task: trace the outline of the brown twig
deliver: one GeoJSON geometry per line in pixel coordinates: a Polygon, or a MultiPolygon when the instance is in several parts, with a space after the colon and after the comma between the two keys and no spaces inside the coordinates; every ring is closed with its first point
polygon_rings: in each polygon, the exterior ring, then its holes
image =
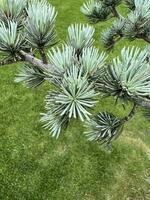
{"type": "Polygon", "coordinates": [[[41,56],[41,58],[44,64],[47,64],[48,63],[47,60],[45,52],[43,48],[41,48],[40,47],[39,52],[41,56]]]}
{"type": "Polygon", "coordinates": [[[0,60],[0,66],[8,65],[22,61],[24,61],[20,58],[15,59],[17,60],[0,60]]]}
{"type": "Polygon", "coordinates": [[[118,12],[119,11],[117,11],[115,6],[112,7],[112,12],[114,16],[115,17],[120,18],[120,16],[118,12]]]}
{"type": "Polygon", "coordinates": [[[138,106],[136,103],[134,103],[132,108],[128,115],[122,118],[121,120],[122,124],[126,123],[127,122],[131,119],[132,119],[135,114],[137,110],[138,106]]]}

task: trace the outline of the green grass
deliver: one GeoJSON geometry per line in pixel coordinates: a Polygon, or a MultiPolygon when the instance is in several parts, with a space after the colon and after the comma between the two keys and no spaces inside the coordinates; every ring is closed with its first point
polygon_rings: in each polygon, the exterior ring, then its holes
{"type": "MultiPolygon", "coordinates": [[[[39,88],[34,90],[26,88],[20,84],[14,83],[14,78],[20,64],[14,65],[15,64],[0,68],[0,199],[3,200],[146,200],[150,199],[148,192],[150,186],[146,180],[150,172],[150,161],[147,155],[150,151],[149,147],[150,143],[150,124],[142,117],[140,112],[129,122],[120,138],[113,144],[113,149],[111,153],[106,151],[97,143],[87,142],[83,133],[84,128],[81,122],[73,120],[67,129],[58,140],[52,139],[47,130],[44,130],[39,120],[41,112],[44,112],[44,98],[49,88],[49,84],[45,84],[39,88]]],[[[57,21],[57,30],[59,38],[63,41],[66,37],[67,32],[67,28],[71,23],[78,22],[88,23],[79,10],[84,0],[49,0],[55,6],[59,13],[57,21]]],[[[129,108],[124,111],[121,106],[115,107],[113,100],[110,98],[99,102],[96,107],[95,112],[102,110],[108,110],[122,116],[126,114],[129,108]]],[[[112,57],[119,54],[120,49],[125,45],[127,46],[131,45],[142,46],[147,45],[143,42],[137,41],[130,43],[123,39],[116,47],[115,51],[109,55],[112,57]]],[[[96,30],[95,37],[96,40],[95,45],[102,49],[99,39],[100,32],[111,24],[111,21],[103,23],[95,25],[96,30]]],[[[126,10],[122,5],[119,9],[124,14],[126,14],[126,10]]]]}

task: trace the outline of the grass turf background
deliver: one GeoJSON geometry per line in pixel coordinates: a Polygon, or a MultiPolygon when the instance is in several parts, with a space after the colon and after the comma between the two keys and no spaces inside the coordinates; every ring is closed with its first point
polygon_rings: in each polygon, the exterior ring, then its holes
{"type": "MultiPolygon", "coordinates": [[[[39,113],[44,112],[44,98],[50,86],[47,83],[35,90],[25,88],[23,85],[14,83],[14,78],[17,71],[21,64],[14,64],[0,68],[0,199],[5,200],[78,200],[141,200],[150,199],[148,192],[150,186],[146,180],[149,178],[150,168],[150,161],[147,155],[149,151],[150,139],[149,133],[150,127],[149,123],[142,117],[140,112],[129,122],[120,138],[113,144],[113,149],[111,153],[106,152],[99,144],[87,142],[83,133],[84,128],[81,122],[73,120],[66,131],[62,134],[58,140],[51,138],[47,130],[44,130],[41,126],[39,113]]],[[[58,38],[62,41],[66,38],[68,26],[72,23],[78,22],[87,23],[87,21],[80,11],[83,0],[50,0],[49,2],[56,7],[58,11],[57,26],[58,38]]],[[[128,111],[130,106],[124,111],[121,106],[115,107],[111,98],[99,101],[94,111],[107,110],[121,116],[125,115],[128,111]]],[[[108,56],[111,58],[119,54],[120,50],[123,46],[145,46],[146,43],[139,41],[130,42],[123,40],[116,45],[115,51],[108,56]]],[[[113,19],[108,22],[102,23],[95,25],[96,30],[95,37],[95,45],[102,50],[101,44],[99,40],[100,32],[111,25],[113,19]]],[[[118,8],[125,16],[127,10],[123,5],[118,8]]]]}

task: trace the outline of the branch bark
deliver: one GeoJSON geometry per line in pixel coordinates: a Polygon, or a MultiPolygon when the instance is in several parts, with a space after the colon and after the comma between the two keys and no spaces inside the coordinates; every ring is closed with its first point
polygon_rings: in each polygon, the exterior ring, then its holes
{"type": "Polygon", "coordinates": [[[137,104],[145,108],[150,108],[150,99],[141,97],[137,97],[139,98],[133,99],[136,103],[137,104]]]}
{"type": "Polygon", "coordinates": [[[134,117],[135,114],[137,110],[138,106],[141,106],[147,109],[150,108],[150,99],[147,99],[145,98],[140,97],[136,100],[135,98],[135,103],[134,103],[132,108],[128,115],[121,119],[122,123],[123,124],[127,122],[134,117]]]}
{"type": "Polygon", "coordinates": [[[122,123],[123,124],[127,122],[131,119],[132,119],[135,114],[137,110],[138,105],[135,103],[134,104],[131,110],[128,115],[121,119],[122,123]]]}
{"type": "Polygon", "coordinates": [[[142,35],[139,35],[135,36],[139,39],[142,39],[148,43],[150,43],[150,37],[146,37],[142,35]]]}
{"type": "Polygon", "coordinates": [[[38,59],[35,57],[21,50],[20,52],[20,56],[24,59],[23,60],[28,62],[34,65],[35,66],[36,66],[42,69],[52,69],[52,65],[51,64],[47,64],[43,63],[40,59],[38,59]]]}
{"type": "Polygon", "coordinates": [[[120,18],[120,16],[118,12],[119,11],[117,11],[115,6],[112,7],[112,12],[115,17],[120,18]]]}
{"type": "Polygon", "coordinates": [[[143,38],[146,42],[150,43],[150,38],[143,38]]]}
{"type": "Polygon", "coordinates": [[[47,64],[48,63],[47,60],[45,52],[43,48],[41,48],[40,50],[39,48],[39,52],[41,56],[41,58],[44,64],[47,64]]]}
{"type": "Polygon", "coordinates": [[[139,97],[137,99],[133,99],[135,102],[133,105],[132,109],[128,115],[123,118],[122,117],[122,122],[123,124],[127,122],[132,118],[133,118],[133,117],[135,114],[137,110],[138,106],[141,106],[147,109],[150,109],[150,99],[139,97]]]}

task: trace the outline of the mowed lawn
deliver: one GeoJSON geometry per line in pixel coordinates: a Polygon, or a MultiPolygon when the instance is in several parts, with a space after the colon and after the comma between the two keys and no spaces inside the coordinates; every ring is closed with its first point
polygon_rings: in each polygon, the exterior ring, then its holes
{"type": "MultiPolygon", "coordinates": [[[[140,110],[136,116],[126,126],[120,138],[113,143],[113,148],[112,152],[108,152],[97,143],[92,143],[87,141],[83,133],[84,129],[83,124],[77,120],[73,120],[67,129],[63,133],[58,140],[51,137],[48,131],[43,129],[40,120],[40,113],[44,112],[44,99],[50,87],[47,83],[36,89],[28,89],[22,85],[14,82],[15,75],[22,63],[1,67],[0,70],[0,200],[146,200],[150,199],[150,157],[147,152],[150,152],[150,123],[142,117],[140,110]]],[[[87,21],[80,11],[83,0],[50,0],[50,3],[55,6],[58,11],[57,26],[58,37],[60,41],[59,45],[67,36],[67,29],[70,24],[76,22],[87,23],[87,21]]],[[[104,100],[100,100],[95,109],[96,112],[107,110],[116,114],[119,116],[123,116],[129,112],[130,105],[124,110],[121,105],[115,106],[112,97],[104,100]]],[[[123,40],[117,44],[114,52],[110,53],[110,58],[119,55],[120,50],[124,45],[129,46],[133,45],[143,47],[146,43],[139,41],[130,42],[123,40]]],[[[111,25],[113,19],[108,22],[102,23],[95,25],[96,30],[95,35],[95,45],[102,50],[103,50],[100,40],[100,32],[111,25]]],[[[126,14],[126,10],[124,6],[118,7],[122,14],[126,14]]]]}

